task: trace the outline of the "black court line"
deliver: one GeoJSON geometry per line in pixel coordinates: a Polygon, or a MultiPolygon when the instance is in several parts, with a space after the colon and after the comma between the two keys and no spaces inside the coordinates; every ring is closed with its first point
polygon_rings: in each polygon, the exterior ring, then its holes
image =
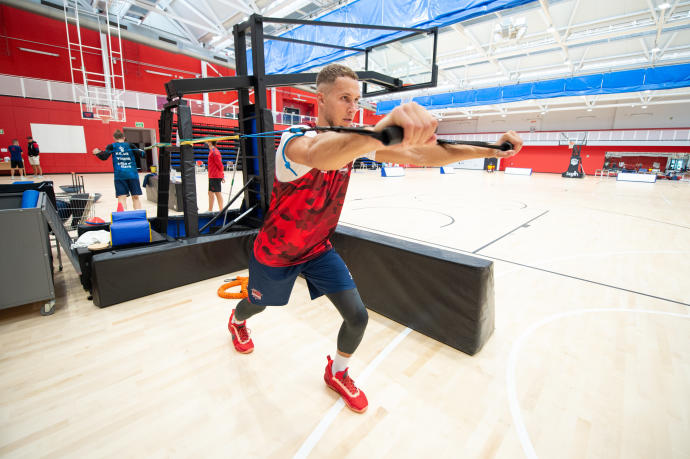
{"type": "Polygon", "coordinates": [[[434,213],[441,215],[445,217],[449,218],[450,222],[444,225],[441,225],[440,228],[446,227],[451,225],[455,223],[455,219],[450,215],[446,214],[442,212],[428,209],[423,209],[408,207],[379,206],[372,206],[368,207],[361,207],[356,209],[352,209],[352,211],[358,210],[369,209],[400,209],[415,210],[434,213]]]}
{"type": "Polygon", "coordinates": [[[546,210],[546,211],[523,224],[515,228],[509,232],[488,243],[472,252],[474,254],[493,244],[503,238],[507,236],[521,228],[526,227],[527,227],[529,223],[539,218],[549,212],[549,210],[546,210]]]}
{"type": "MultiPolygon", "coordinates": [[[[681,301],[666,298],[613,285],[604,283],[550,270],[499,258],[485,255],[478,255],[481,257],[506,263],[551,274],[601,286],[623,291],[651,298],[686,306],[690,306],[690,303],[685,303],[681,301]]],[[[464,253],[471,253],[471,252],[453,247],[435,243],[431,243],[423,240],[384,231],[352,223],[342,222],[344,224],[398,237],[401,238],[419,242],[425,244],[449,249],[464,253]]]]}
{"type": "Polygon", "coordinates": [[[619,215],[646,220],[666,225],[674,226],[686,229],[690,229],[690,227],[688,226],[668,222],[654,219],[652,218],[641,216],[629,214],[626,213],[600,209],[587,207],[583,207],[583,208],[600,212],[619,215]]]}

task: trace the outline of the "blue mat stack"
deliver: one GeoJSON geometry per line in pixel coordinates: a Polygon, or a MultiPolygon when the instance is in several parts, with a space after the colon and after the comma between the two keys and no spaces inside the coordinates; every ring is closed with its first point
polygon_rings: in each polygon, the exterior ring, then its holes
{"type": "Polygon", "coordinates": [[[151,242],[151,229],[144,210],[136,210],[132,211],[112,212],[112,220],[110,228],[111,236],[111,244],[113,247],[130,244],[138,243],[151,242]]]}

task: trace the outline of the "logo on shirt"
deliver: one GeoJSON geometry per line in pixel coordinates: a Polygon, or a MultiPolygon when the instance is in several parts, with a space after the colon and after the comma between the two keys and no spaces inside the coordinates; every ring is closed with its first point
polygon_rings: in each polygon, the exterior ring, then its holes
{"type": "Polygon", "coordinates": [[[251,293],[253,298],[260,301],[262,297],[262,293],[259,291],[255,289],[251,289],[251,293]]]}

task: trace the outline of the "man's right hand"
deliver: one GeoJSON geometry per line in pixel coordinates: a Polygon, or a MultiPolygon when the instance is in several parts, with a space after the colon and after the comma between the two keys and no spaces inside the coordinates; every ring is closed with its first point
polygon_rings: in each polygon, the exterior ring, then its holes
{"type": "Polygon", "coordinates": [[[96,155],[99,153],[100,153],[101,150],[97,148],[94,148],[92,152],[95,156],[96,155]]]}
{"type": "Polygon", "coordinates": [[[410,102],[397,107],[390,113],[376,124],[373,130],[379,132],[387,127],[392,126],[398,126],[404,129],[404,137],[401,146],[406,147],[416,145],[435,144],[436,140],[436,130],[439,122],[425,109],[415,102],[410,102]]]}

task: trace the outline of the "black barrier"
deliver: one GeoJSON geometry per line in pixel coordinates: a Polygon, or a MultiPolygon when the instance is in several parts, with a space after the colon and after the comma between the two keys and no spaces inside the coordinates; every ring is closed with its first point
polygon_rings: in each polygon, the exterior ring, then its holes
{"type": "Polygon", "coordinates": [[[9,193],[21,193],[26,190],[36,190],[40,192],[45,192],[51,203],[56,207],[56,198],[53,187],[53,181],[41,181],[43,182],[8,184],[0,184],[0,194],[9,193]]]}
{"type": "Polygon", "coordinates": [[[331,239],[334,246],[349,268],[366,307],[412,329],[470,355],[479,352],[494,330],[494,308],[493,265],[491,261],[348,227],[339,226],[331,239]]]}
{"type": "Polygon", "coordinates": [[[258,230],[249,230],[220,235],[203,236],[132,249],[114,250],[94,255],[91,262],[92,275],[91,279],[93,300],[97,306],[104,307],[229,273],[248,268],[248,255],[258,230]]]}
{"type": "MultiPolygon", "coordinates": [[[[493,262],[479,258],[339,225],[331,239],[335,248],[348,265],[365,304],[368,308],[412,329],[470,355],[478,353],[494,331],[494,316],[493,262]]],[[[97,306],[104,307],[213,277],[246,269],[248,265],[248,257],[258,230],[249,230],[220,235],[203,236],[145,247],[121,250],[113,250],[94,255],[91,262],[93,300],[97,306]]]]}

